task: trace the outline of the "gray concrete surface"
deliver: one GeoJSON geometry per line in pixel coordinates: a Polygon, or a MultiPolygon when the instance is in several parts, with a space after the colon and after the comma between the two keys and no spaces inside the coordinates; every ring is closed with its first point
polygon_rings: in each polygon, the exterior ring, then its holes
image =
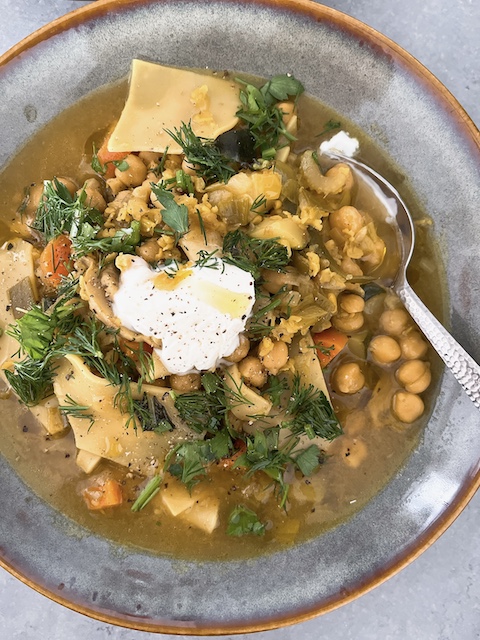
{"type": "MultiPolygon", "coordinates": [[[[480,495],[477,495],[448,531],[416,561],[387,582],[354,602],[321,618],[281,630],[256,634],[259,640],[457,640],[474,640],[480,638],[480,495]]],[[[392,38],[425,64],[454,94],[476,123],[480,125],[480,0],[468,0],[330,0],[323,3],[360,19],[392,38]]],[[[31,590],[0,569],[0,640],[145,640],[159,637],[152,634],[130,631],[97,622],[63,608],[31,590]]],[[[0,52],[5,50],[37,27],[87,2],[62,0],[0,0],[0,52]]]]}

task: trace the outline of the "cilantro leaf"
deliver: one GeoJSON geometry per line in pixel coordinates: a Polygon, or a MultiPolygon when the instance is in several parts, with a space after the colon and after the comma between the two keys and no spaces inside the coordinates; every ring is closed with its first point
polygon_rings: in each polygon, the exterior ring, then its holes
{"type": "Polygon", "coordinates": [[[243,505],[238,505],[231,512],[228,520],[227,533],[229,535],[238,537],[247,534],[252,534],[260,536],[265,534],[265,524],[261,523],[256,513],[243,505]]]}
{"type": "Polygon", "coordinates": [[[278,100],[282,101],[286,100],[290,97],[297,97],[304,92],[304,88],[301,82],[295,79],[293,75],[282,74],[274,76],[267,84],[268,92],[278,100]]]}
{"type": "Polygon", "coordinates": [[[206,475],[206,467],[214,458],[209,445],[208,441],[200,441],[198,440],[185,442],[177,446],[170,452],[165,461],[165,469],[172,475],[180,480],[191,490],[193,486],[199,482],[201,478],[206,475]]]}
{"type": "Polygon", "coordinates": [[[184,204],[180,205],[175,201],[174,194],[163,187],[152,182],[151,184],[152,190],[163,208],[161,212],[163,222],[173,230],[175,236],[176,242],[189,231],[188,209],[184,204]]]}
{"type": "Polygon", "coordinates": [[[317,445],[313,444],[301,451],[294,459],[296,465],[304,476],[311,476],[319,466],[323,460],[324,455],[317,445]]]}

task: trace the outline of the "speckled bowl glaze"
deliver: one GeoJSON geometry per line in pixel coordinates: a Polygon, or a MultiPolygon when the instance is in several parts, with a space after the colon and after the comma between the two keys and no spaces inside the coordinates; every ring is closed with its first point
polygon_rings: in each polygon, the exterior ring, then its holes
{"type": "MultiPolygon", "coordinates": [[[[88,92],[125,75],[134,56],[173,65],[235,69],[264,76],[290,71],[305,82],[307,90],[359,125],[397,164],[395,183],[408,200],[413,192],[433,218],[450,289],[449,317],[455,335],[478,361],[480,357],[480,294],[479,133],[453,97],[425,68],[391,41],[356,20],[320,5],[296,0],[230,2],[101,0],[52,23],[20,43],[3,57],[0,72],[0,104],[2,128],[0,166],[40,127],[88,92]]],[[[194,563],[156,556],[119,546],[85,531],[38,499],[4,460],[0,459],[0,563],[29,585],[64,605],[104,621],[149,631],[205,635],[261,630],[301,621],[345,603],[389,577],[433,542],[461,511],[479,483],[480,415],[447,372],[425,436],[405,467],[368,506],[346,523],[320,537],[286,551],[245,562],[194,563]]]]}

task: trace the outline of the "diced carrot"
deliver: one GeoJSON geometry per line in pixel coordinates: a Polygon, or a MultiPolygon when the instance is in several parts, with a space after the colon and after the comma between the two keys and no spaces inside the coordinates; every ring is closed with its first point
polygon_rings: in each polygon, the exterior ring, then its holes
{"type": "Polygon", "coordinates": [[[348,341],[348,336],[332,327],[320,333],[314,334],[312,336],[314,342],[317,346],[317,354],[322,368],[325,368],[340,352],[344,348],[348,341]]]}
{"type": "Polygon", "coordinates": [[[152,354],[153,350],[152,346],[147,343],[143,342],[138,342],[127,340],[121,337],[118,340],[118,344],[121,351],[133,361],[137,367],[142,365],[142,354],[145,353],[149,355],[152,354]]]}
{"type": "Polygon", "coordinates": [[[56,289],[61,281],[62,277],[67,276],[70,271],[71,245],[71,241],[67,236],[62,234],[49,241],[39,257],[40,277],[44,285],[51,289],[56,289]]]}
{"type": "Polygon", "coordinates": [[[99,482],[89,487],[82,492],[83,497],[89,510],[98,510],[121,505],[123,501],[123,495],[121,485],[116,481],[112,479],[108,479],[103,482],[99,482]]]}
{"type": "Polygon", "coordinates": [[[233,467],[238,458],[246,451],[246,445],[244,441],[240,439],[234,441],[235,452],[232,455],[226,458],[222,458],[219,462],[220,466],[225,469],[229,469],[233,467]]]}
{"type": "Polygon", "coordinates": [[[105,179],[111,178],[115,177],[115,165],[112,163],[115,161],[120,161],[126,158],[129,152],[112,152],[108,150],[108,144],[111,134],[111,130],[106,136],[97,152],[97,157],[100,163],[105,167],[106,171],[104,175],[105,179]]]}

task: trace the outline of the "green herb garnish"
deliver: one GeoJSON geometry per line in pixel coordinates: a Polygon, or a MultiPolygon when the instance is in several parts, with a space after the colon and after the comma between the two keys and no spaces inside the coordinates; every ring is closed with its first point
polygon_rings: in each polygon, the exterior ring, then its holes
{"type": "Polygon", "coordinates": [[[239,79],[235,79],[244,86],[240,89],[240,100],[242,104],[236,115],[246,123],[255,141],[255,147],[263,159],[273,159],[279,147],[279,143],[282,136],[288,141],[293,141],[297,138],[288,132],[283,121],[283,113],[276,103],[289,98],[297,99],[304,90],[303,85],[292,76],[286,75],[279,75],[274,77],[260,88],[239,79]]]}
{"type": "Polygon", "coordinates": [[[282,271],[289,261],[289,256],[286,247],[271,239],[260,239],[252,238],[239,229],[226,234],[223,243],[224,261],[234,265],[246,271],[250,271],[255,280],[259,279],[263,268],[278,271],[282,271]]]}
{"type": "Polygon", "coordinates": [[[170,421],[167,412],[159,400],[154,396],[144,393],[142,400],[133,400],[133,410],[137,418],[141,425],[143,431],[152,431],[159,434],[174,430],[174,426],[170,421]]]}
{"type": "Polygon", "coordinates": [[[54,369],[51,358],[48,356],[41,360],[34,360],[28,356],[25,359],[14,364],[13,371],[5,370],[5,375],[9,384],[21,401],[27,406],[34,406],[53,392],[53,383],[54,369]]]}
{"type": "Polygon", "coordinates": [[[157,475],[150,479],[150,480],[139,495],[133,504],[131,508],[131,512],[137,512],[143,509],[152,499],[160,490],[160,486],[164,477],[157,475]]]}
{"type": "Polygon", "coordinates": [[[189,231],[188,209],[185,205],[177,203],[172,192],[164,188],[164,186],[151,183],[152,192],[153,192],[164,209],[161,210],[162,220],[167,226],[171,228],[175,236],[176,242],[189,231]]]}
{"type": "Polygon", "coordinates": [[[32,227],[44,235],[46,242],[64,233],[74,238],[80,226],[85,222],[95,225],[103,225],[103,216],[99,211],[86,205],[86,193],[84,189],[74,197],[63,184],[55,177],[52,181],[44,181],[44,189],[32,227]]]}
{"type": "Polygon", "coordinates": [[[215,141],[208,139],[199,137],[195,135],[190,124],[181,123],[181,127],[173,131],[165,130],[182,149],[188,163],[194,166],[198,176],[203,178],[207,183],[218,182],[222,182],[226,183],[237,171],[231,166],[232,160],[223,155],[215,145],[215,141]]]}
{"type": "Polygon", "coordinates": [[[233,536],[242,536],[246,534],[264,535],[265,531],[265,524],[261,523],[256,513],[243,505],[238,505],[231,511],[228,521],[227,534],[233,536]]]}
{"type": "Polygon", "coordinates": [[[94,423],[94,419],[89,407],[85,405],[81,405],[68,395],[67,394],[65,400],[66,404],[58,407],[61,412],[65,415],[81,419],[90,419],[90,428],[94,423]]]}
{"type": "Polygon", "coordinates": [[[292,381],[291,396],[288,403],[286,412],[292,418],[283,422],[283,426],[288,427],[295,436],[307,435],[311,438],[318,436],[328,440],[332,440],[341,435],[343,431],[330,403],[323,391],[316,389],[313,385],[303,386],[300,378],[297,374],[292,381]]]}
{"type": "Polygon", "coordinates": [[[319,137],[333,130],[338,129],[341,127],[341,122],[330,119],[325,123],[324,128],[320,133],[316,134],[315,138],[316,137],[319,137]]]}

